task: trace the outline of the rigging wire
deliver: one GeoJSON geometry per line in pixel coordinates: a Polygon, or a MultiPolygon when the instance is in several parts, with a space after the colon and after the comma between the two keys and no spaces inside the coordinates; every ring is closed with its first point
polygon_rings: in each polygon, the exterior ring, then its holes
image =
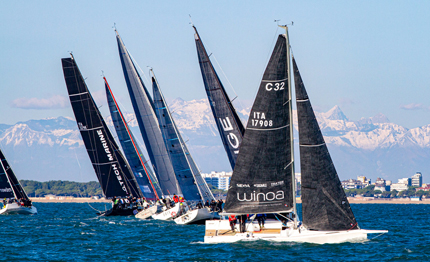
{"type": "MultiPolygon", "coordinates": [[[[74,152],[79,168],[79,170],[81,181],[83,181],[83,179],[81,167],[79,160],[76,153],[76,149],[74,147],[73,150],[74,148],[74,152]]],[[[91,205],[89,202],[87,202],[88,206],[94,210],[100,213],[103,211],[98,210],[92,206],[91,205]]],[[[79,190],[79,193],[80,197],[83,197],[81,193],[81,190],[79,190]]]]}

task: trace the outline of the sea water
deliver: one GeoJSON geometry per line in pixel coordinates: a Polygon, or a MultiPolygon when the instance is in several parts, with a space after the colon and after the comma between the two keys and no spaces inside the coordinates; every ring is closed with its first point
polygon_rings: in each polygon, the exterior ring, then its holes
{"type": "Polygon", "coordinates": [[[244,242],[229,244],[203,244],[204,225],[177,225],[172,221],[139,220],[133,217],[98,217],[95,210],[105,210],[110,204],[98,203],[34,203],[40,213],[36,215],[0,215],[1,227],[0,260],[5,261],[430,261],[430,205],[416,204],[352,204],[352,208],[361,228],[370,229],[388,229],[389,233],[370,240],[355,243],[327,244],[321,245],[301,243],[276,243],[264,241],[244,242]]]}

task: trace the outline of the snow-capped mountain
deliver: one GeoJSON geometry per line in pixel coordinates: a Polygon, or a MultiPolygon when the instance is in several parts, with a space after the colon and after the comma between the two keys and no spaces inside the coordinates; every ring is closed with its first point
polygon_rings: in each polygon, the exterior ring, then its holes
{"type": "MultiPolygon", "coordinates": [[[[353,121],[347,118],[337,105],[327,112],[315,112],[339,175],[343,179],[364,175],[373,179],[380,177],[393,180],[411,175],[418,171],[422,172],[424,176],[430,173],[430,166],[427,162],[430,158],[430,125],[409,129],[390,122],[384,115],[380,114],[370,118],[353,121]]],[[[61,117],[56,118],[37,120],[31,120],[10,125],[0,124],[0,146],[20,179],[32,179],[41,181],[52,180],[69,180],[80,181],[97,180],[95,175],[74,120],[68,118],[61,117]]],[[[176,122],[196,162],[203,172],[230,170],[230,166],[223,148],[210,107],[206,99],[186,101],[179,98],[169,102],[169,107],[176,122]]],[[[136,119],[132,113],[124,115],[144,150],[136,119]]],[[[248,117],[250,108],[237,110],[245,124],[248,117]]],[[[105,120],[116,138],[110,117],[105,120]]],[[[296,170],[300,170],[301,166],[297,165],[296,170]]],[[[295,141],[297,146],[298,140],[296,136],[295,141]]],[[[295,129],[297,124],[295,119],[295,129]]]]}

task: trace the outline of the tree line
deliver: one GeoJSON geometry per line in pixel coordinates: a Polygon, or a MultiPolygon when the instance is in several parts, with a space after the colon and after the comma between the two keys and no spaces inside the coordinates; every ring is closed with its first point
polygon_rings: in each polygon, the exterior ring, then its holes
{"type": "Polygon", "coordinates": [[[20,182],[29,197],[43,197],[50,194],[58,196],[63,196],[86,197],[97,196],[101,197],[103,194],[99,183],[95,181],[85,182],[63,181],[53,181],[41,182],[30,180],[21,180],[20,182]]]}
{"type": "Polygon", "coordinates": [[[375,197],[386,198],[407,197],[414,197],[412,196],[420,197],[424,196],[426,197],[430,197],[430,192],[421,190],[416,191],[416,187],[410,186],[407,190],[401,191],[399,192],[395,190],[389,191],[385,191],[383,192],[379,190],[374,190],[375,186],[371,185],[361,189],[351,189],[345,190],[347,197],[352,197],[357,195],[361,195],[365,197],[375,197]]]}

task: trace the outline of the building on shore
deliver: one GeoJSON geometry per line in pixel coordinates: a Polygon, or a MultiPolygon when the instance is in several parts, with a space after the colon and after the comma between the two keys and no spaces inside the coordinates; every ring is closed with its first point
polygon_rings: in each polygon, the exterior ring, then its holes
{"type": "Polygon", "coordinates": [[[391,185],[390,190],[391,191],[395,190],[399,192],[401,191],[408,190],[409,186],[411,186],[411,178],[400,178],[402,179],[398,179],[398,182],[391,185]]]}
{"type": "Polygon", "coordinates": [[[365,176],[359,176],[358,175],[357,180],[353,179],[350,179],[342,181],[341,181],[343,189],[361,189],[366,187],[370,185],[371,184],[371,180],[366,178],[365,176]]]}
{"type": "Polygon", "coordinates": [[[422,176],[421,172],[416,172],[416,174],[412,176],[411,181],[411,185],[417,187],[422,187],[422,176]]]}
{"type": "Polygon", "coordinates": [[[205,179],[206,183],[210,184],[216,187],[217,189],[228,190],[230,184],[231,178],[233,172],[224,172],[226,171],[219,172],[213,171],[210,173],[201,173],[202,177],[205,179]]]}
{"type": "Polygon", "coordinates": [[[389,186],[386,185],[386,180],[382,178],[377,178],[374,185],[375,185],[375,186],[374,190],[378,190],[382,192],[389,191],[389,186]]]}

